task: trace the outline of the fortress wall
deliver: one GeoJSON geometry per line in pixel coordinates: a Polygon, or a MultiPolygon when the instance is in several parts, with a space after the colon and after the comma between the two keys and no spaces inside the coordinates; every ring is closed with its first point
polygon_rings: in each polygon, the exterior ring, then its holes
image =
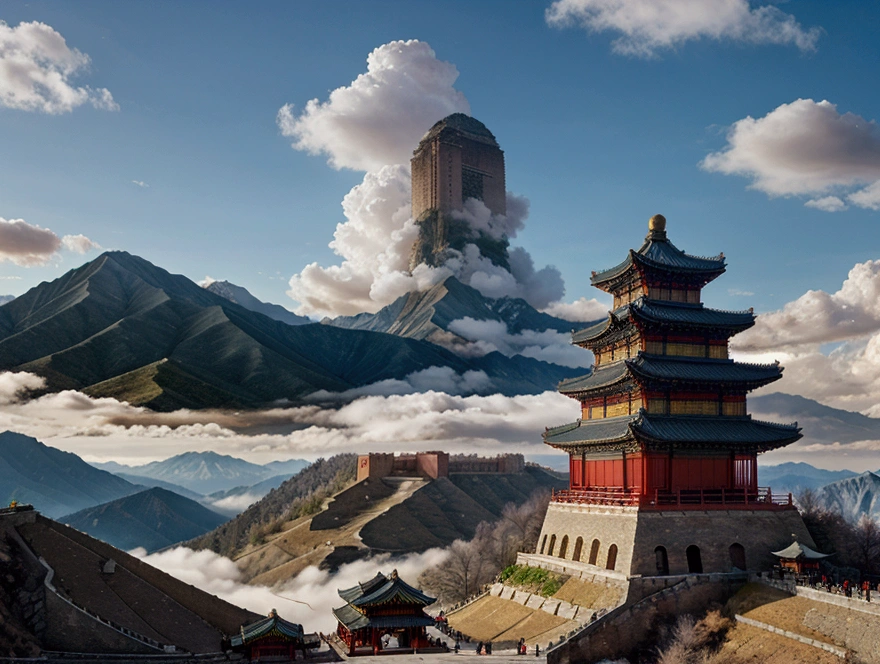
{"type": "Polygon", "coordinates": [[[357,482],[368,478],[377,479],[393,476],[416,476],[434,479],[447,476],[451,473],[491,473],[506,474],[521,473],[526,469],[523,454],[507,454],[494,457],[462,456],[451,457],[448,453],[440,451],[432,451],[413,454],[372,453],[358,456],[357,482]]]}

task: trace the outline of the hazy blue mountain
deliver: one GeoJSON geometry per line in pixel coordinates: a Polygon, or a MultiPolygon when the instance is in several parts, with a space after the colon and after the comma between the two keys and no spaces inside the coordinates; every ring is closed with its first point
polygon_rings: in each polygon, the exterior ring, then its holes
{"type": "Polygon", "coordinates": [[[468,360],[431,343],[387,334],[317,324],[292,326],[249,310],[207,290],[181,275],[174,275],[126,252],[109,252],[51,282],[38,285],[0,309],[0,370],[28,370],[46,378],[48,390],[77,389],[94,396],[107,396],[161,410],[210,407],[255,407],[286,400],[296,402],[321,389],[333,393],[388,379],[402,379],[411,373],[433,367],[447,367],[460,374],[474,369],[485,369],[492,380],[491,391],[513,394],[551,389],[561,380],[580,371],[541,362],[545,370],[537,373],[532,365],[496,358],[468,360]]]}
{"type": "Polygon", "coordinates": [[[203,495],[232,488],[237,486],[254,484],[266,478],[268,471],[262,466],[230,456],[208,451],[206,452],[188,452],[163,460],[132,468],[133,474],[179,485],[185,488],[203,495]]]}
{"type": "Polygon", "coordinates": [[[291,459],[282,461],[273,461],[263,465],[267,472],[272,476],[280,476],[284,475],[291,476],[299,472],[311,463],[303,459],[291,459]]]}
{"type": "Polygon", "coordinates": [[[514,334],[526,330],[554,330],[564,333],[585,327],[588,323],[577,323],[560,319],[538,311],[522,299],[505,297],[497,299],[487,298],[475,289],[464,284],[452,276],[425,291],[415,291],[404,295],[374,314],[365,313],[322,320],[323,324],[337,327],[384,332],[400,336],[431,341],[443,345],[465,341],[459,337],[450,339],[449,323],[467,317],[477,320],[497,321],[505,323],[509,332],[514,334]]]}
{"type": "Polygon", "coordinates": [[[0,295],[0,306],[1,306],[8,303],[15,299],[15,296],[11,295],[0,295]]]}
{"type": "Polygon", "coordinates": [[[816,494],[817,502],[827,509],[839,512],[852,522],[857,522],[864,514],[876,520],[880,520],[880,476],[871,472],[866,472],[859,475],[831,483],[819,489],[816,494]]]}
{"type": "Polygon", "coordinates": [[[848,470],[833,471],[817,468],[806,463],[785,462],[777,465],[768,466],[758,465],[758,482],[760,486],[769,487],[775,492],[790,492],[796,494],[799,490],[807,488],[816,489],[832,482],[856,476],[855,472],[848,470]]]}
{"type": "Polygon", "coordinates": [[[209,291],[243,307],[251,311],[257,312],[279,321],[292,325],[298,325],[309,324],[313,322],[307,317],[297,315],[280,305],[264,302],[255,297],[245,288],[226,281],[215,281],[204,287],[209,291]]]}
{"type": "Polygon", "coordinates": [[[271,491],[276,489],[293,476],[292,474],[283,474],[274,476],[250,486],[239,486],[227,490],[215,492],[204,497],[201,502],[219,513],[233,517],[244,511],[250,505],[259,501],[271,491]]]}
{"type": "Polygon", "coordinates": [[[13,500],[33,504],[35,508],[52,518],[137,492],[140,488],[113,474],[93,467],[74,454],[47,446],[33,438],[7,431],[0,434],[0,503],[4,506],[13,500]]]}
{"type": "Polygon", "coordinates": [[[152,488],[156,487],[168,490],[190,499],[200,501],[204,498],[204,495],[186,488],[180,485],[145,476],[122,472],[116,472],[115,475],[124,479],[141,488],[152,488]]]}
{"type": "Polygon", "coordinates": [[[228,519],[208,509],[199,503],[162,488],[154,487],[135,494],[73,513],[58,519],[60,521],[123,550],[143,547],[149,551],[154,551],[203,534],[221,525],[228,519]]]}
{"type": "Polygon", "coordinates": [[[859,413],[833,408],[802,396],[780,393],[773,393],[768,395],[749,397],[749,409],[753,416],[760,419],[771,419],[779,421],[796,421],[803,429],[804,443],[816,442],[829,444],[834,442],[847,443],[863,440],[880,440],[880,419],[868,417],[859,413]]]}

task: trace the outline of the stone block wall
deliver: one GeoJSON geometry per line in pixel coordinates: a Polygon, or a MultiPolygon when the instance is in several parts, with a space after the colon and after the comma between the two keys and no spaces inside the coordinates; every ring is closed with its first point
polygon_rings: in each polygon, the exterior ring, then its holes
{"type": "Polygon", "coordinates": [[[628,576],[672,576],[693,573],[728,573],[740,567],[744,561],[746,569],[770,569],[776,561],[771,552],[788,546],[794,538],[810,547],[815,546],[797,510],[687,510],[641,511],[635,507],[624,507],[551,503],[539,538],[537,553],[567,561],[592,564],[596,567],[623,573],[628,576]],[[666,569],[662,569],[660,548],[665,549],[666,569]],[[693,546],[690,560],[687,552],[693,546]],[[612,551],[612,546],[616,546],[616,557],[612,551]]]}

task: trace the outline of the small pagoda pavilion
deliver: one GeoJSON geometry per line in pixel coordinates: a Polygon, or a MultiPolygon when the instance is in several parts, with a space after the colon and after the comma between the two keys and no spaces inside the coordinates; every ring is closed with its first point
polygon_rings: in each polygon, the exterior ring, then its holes
{"type": "Polygon", "coordinates": [[[787,445],[802,437],[796,424],[779,424],[754,420],[747,413],[746,394],[781,378],[782,370],[778,364],[747,364],[729,359],[729,338],[755,325],[754,311],[720,311],[702,305],[701,289],[726,271],[725,256],[700,257],[687,254],[668,241],[664,216],[653,216],[645,242],[614,268],[592,273],[591,284],[613,296],[613,309],[605,320],[573,334],[571,342],[594,353],[595,363],[590,374],[561,382],[558,391],[580,402],[582,419],[544,432],[544,443],[570,454],[570,488],[554,494],[540,543],[539,554],[565,558],[616,571],[641,575],[746,569],[745,548],[766,553],[777,528],[792,528],[810,541],[788,494],[778,495],[757,483],[757,455],[787,445]],[[665,518],[654,527],[652,517],[680,515],[691,510],[690,519],[665,518]],[[726,516],[735,510],[742,511],[738,528],[726,516]],[[721,551],[718,538],[727,531],[731,540],[721,551]],[[801,523],[783,525],[787,518],[801,523]]]}
{"type": "Polygon", "coordinates": [[[428,647],[426,627],[434,624],[435,620],[424,612],[424,608],[437,601],[402,581],[395,570],[387,577],[380,572],[371,580],[347,589],[339,590],[338,594],[347,603],[333,612],[338,621],[337,635],[348,647],[349,655],[380,654],[383,650],[383,637],[396,640],[397,648],[393,648],[394,652],[410,652],[428,647]]]}
{"type": "Polygon", "coordinates": [[[267,618],[241,627],[240,633],[229,640],[233,650],[244,654],[245,658],[250,661],[287,661],[296,659],[296,651],[301,650],[303,657],[307,656],[308,649],[316,648],[319,644],[316,638],[308,638],[304,633],[301,625],[289,622],[279,617],[275,609],[272,609],[267,618]]]}

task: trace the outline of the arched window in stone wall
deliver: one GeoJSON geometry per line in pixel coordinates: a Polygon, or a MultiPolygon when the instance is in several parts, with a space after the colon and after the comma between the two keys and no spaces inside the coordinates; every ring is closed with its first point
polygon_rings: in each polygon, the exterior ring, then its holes
{"type": "Polygon", "coordinates": [[[575,547],[573,552],[572,561],[580,561],[582,552],[583,544],[583,537],[578,537],[575,543],[575,547]]]}
{"type": "Polygon", "coordinates": [[[612,544],[609,548],[608,552],[606,565],[606,569],[610,570],[614,570],[616,565],[616,561],[618,550],[617,544],[612,544]]]}
{"type": "Polygon", "coordinates": [[[732,567],[744,571],[747,569],[746,564],[746,559],[744,547],[738,543],[733,543],[729,548],[729,554],[732,567]]]}
{"type": "Polygon", "coordinates": [[[668,556],[666,548],[662,546],[657,546],[655,550],[656,569],[658,575],[663,576],[669,575],[669,569],[668,556]]]}
{"type": "Polygon", "coordinates": [[[590,553],[589,560],[589,564],[596,565],[597,563],[600,544],[599,539],[594,539],[592,543],[590,553]]]}
{"type": "Polygon", "coordinates": [[[552,556],[554,555],[554,551],[556,542],[556,536],[557,535],[553,534],[550,539],[549,548],[547,552],[547,555],[552,556]]]}
{"type": "Polygon", "coordinates": [[[546,533],[543,537],[541,544],[540,550],[540,554],[543,555],[544,553],[547,542],[547,536],[546,533]]]}
{"type": "Polygon", "coordinates": [[[699,574],[703,573],[703,568],[701,560],[701,553],[699,547],[695,545],[692,545],[686,548],[686,555],[688,566],[688,572],[694,574],[699,574]]]}
{"type": "Polygon", "coordinates": [[[562,539],[560,546],[559,555],[560,558],[565,559],[567,553],[569,541],[568,535],[565,535],[562,539]]]}

